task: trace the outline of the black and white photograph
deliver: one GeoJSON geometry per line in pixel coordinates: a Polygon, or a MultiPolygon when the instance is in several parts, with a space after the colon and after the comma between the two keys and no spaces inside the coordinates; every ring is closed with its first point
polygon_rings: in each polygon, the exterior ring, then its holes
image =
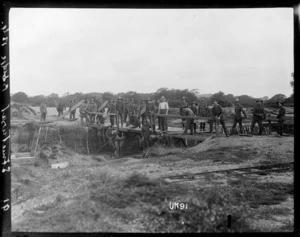
{"type": "Polygon", "coordinates": [[[209,233],[294,232],[294,8],[289,8],[150,8],[33,8],[12,7],[9,12],[10,121],[11,187],[11,231],[16,232],[28,232],[91,233],[95,232],[150,233],[209,233]]]}

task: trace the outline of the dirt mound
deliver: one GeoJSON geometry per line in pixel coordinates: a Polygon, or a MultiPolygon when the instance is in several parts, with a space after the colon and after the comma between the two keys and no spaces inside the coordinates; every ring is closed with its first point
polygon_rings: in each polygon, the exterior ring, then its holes
{"type": "Polygon", "coordinates": [[[11,119],[20,119],[29,120],[33,120],[37,118],[37,114],[35,110],[29,106],[25,104],[21,103],[11,102],[11,119]]]}

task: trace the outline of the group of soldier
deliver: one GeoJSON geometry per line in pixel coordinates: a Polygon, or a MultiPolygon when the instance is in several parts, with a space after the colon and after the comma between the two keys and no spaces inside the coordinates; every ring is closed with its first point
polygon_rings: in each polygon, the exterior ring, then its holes
{"type": "MultiPolygon", "coordinates": [[[[152,131],[155,131],[155,122],[156,116],[158,121],[158,130],[164,132],[168,130],[168,124],[167,117],[169,110],[169,106],[164,95],[158,101],[149,98],[145,100],[136,101],[133,99],[130,100],[126,99],[125,100],[120,97],[116,100],[109,100],[105,107],[98,108],[94,100],[94,99],[84,101],[79,108],[81,123],[84,126],[84,118],[88,124],[102,124],[103,126],[105,120],[104,116],[107,112],[110,117],[110,123],[113,128],[120,124],[122,128],[124,123],[128,126],[135,128],[143,126],[149,126],[152,131]]],[[[182,126],[186,135],[189,129],[191,135],[196,133],[197,125],[198,120],[200,131],[205,131],[206,123],[209,123],[209,131],[213,133],[213,124],[220,124],[222,127],[227,137],[233,134],[236,130],[237,123],[239,126],[239,132],[243,134],[242,120],[247,117],[245,110],[237,98],[234,105],[235,111],[234,113],[232,129],[230,135],[225,124],[225,118],[223,109],[216,100],[211,107],[206,101],[200,101],[198,106],[197,102],[188,103],[185,97],[183,97],[180,104],[179,110],[180,116],[186,116],[189,118],[182,118],[182,126]],[[194,119],[195,116],[210,118],[208,119],[194,119]]],[[[252,136],[256,122],[259,126],[259,130],[258,134],[261,135],[263,130],[263,122],[267,117],[262,98],[258,99],[253,109],[253,114],[250,129],[252,136]]],[[[286,111],[282,101],[278,101],[277,104],[279,108],[277,117],[278,121],[277,134],[282,137],[283,134],[283,124],[285,120],[285,115],[286,111]]],[[[41,115],[41,121],[45,121],[47,111],[46,104],[42,103],[40,107],[41,115]]],[[[73,100],[71,100],[69,109],[70,111],[70,119],[75,119],[76,109],[72,110],[70,109],[77,103],[73,100]]]]}
{"type": "MultiPolygon", "coordinates": [[[[234,134],[236,130],[236,125],[239,124],[239,133],[242,134],[243,132],[242,120],[247,117],[245,110],[237,97],[234,106],[235,112],[234,112],[232,129],[230,135],[225,124],[225,117],[223,112],[223,108],[219,105],[217,101],[214,101],[212,106],[207,106],[209,105],[202,101],[198,107],[196,102],[191,103],[190,107],[183,96],[182,101],[180,108],[180,114],[183,116],[188,116],[211,117],[207,122],[209,123],[210,127],[210,133],[213,129],[213,124],[221,124],[225,133],[227,137],[234,134]]],[[[267,115],[264,107],[262,99],[257,99],[255,105],[253,109],[253,114],[251,123],[250,128],[251,136],[253,135],[254,127],[257,122],[259,129],[258,135],[262,135],[262,132],[264,128],[262,122],[266,119],[267,115]]],[[[278,101],[277,104],[279,108],[278,114],[276,118],[278,119],[277,135],[282,137],[283,133],[283,124],[285,120],[285,115],[286,111],[284,107],[282,101],[278,101]]],[[[184,119],[182,119],[182,125],[185,129],[184,130],[184,134],[186,134],[188,129],[190,130],[191,134],[196,133],[196,121],[192,118],[188,118],[184,125],[184,119]]],[[[201,130],[205,131],[205,120],[200,120],[200,132],[201,130]]]]}

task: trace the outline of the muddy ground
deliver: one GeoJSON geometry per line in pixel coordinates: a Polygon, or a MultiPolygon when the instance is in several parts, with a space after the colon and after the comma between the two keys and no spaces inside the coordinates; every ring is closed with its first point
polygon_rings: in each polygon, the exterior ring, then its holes
{"type": "Polygon", "coordinates": [[[45,160],[45,165],[39,165],[33,160],[13,160],[12,169],[12,231],[45,232],[285,232],[293,231],[294,225],[294,178],[293,171],[283,171],[248,174],[230,173],[209,173],[187,181],[180,180],[176,182],[166,176],[196,173],[233,168],[280,163],[292,162],[294,158],[294,137],[288,137],[258,136],[250,137],[233,136],[228,138],[224,137],[212,138],[193,148],[170,148],[156,147],[149,150],[147,158],[142,158],[142,153],[116,159],[107,154],[87,155],[80,155],[62,146],[58,147],[60,155],[53,159],[45,160]],[[170,210],[169,202],[182,202],[189,205],[186,210],[170,210]],[[70,166],[64,169],[50,169],[50,163],[69,161],[70,166]],[[227,227],[227,215],[232,215],[231,229],[227,227]]]}

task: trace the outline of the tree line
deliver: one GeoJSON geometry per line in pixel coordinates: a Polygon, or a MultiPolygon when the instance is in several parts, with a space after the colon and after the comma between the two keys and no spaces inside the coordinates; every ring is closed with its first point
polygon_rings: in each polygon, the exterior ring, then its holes
{"type": "MultiPolygon", "coordinates": [[[[170,107],[179,107],[182,97],[185,97],[188,102],[194,102],[198,103],[201,101],[205,101],[205,103],[212,104],[213,100],[217,100],[222,107],[229,107],[233,106],[236,98],[239,98],[240,103],[245,107],[252,107],[255,103],[257,98],[246,95],[235,96],[232,94],[225,94],[221,91],[214,94],[209,95],[206,97],[201,97],[197,89],[190,90],[186,89],[182,90],[177,89],[159,88],[156,92],[152,93],[138,93],[133,91],[118,93],[116,94],[109,92],[100,93],[96,92],[84,94],[79,92],[72,94],[67,93],[60,97],[58,94],[53,93],[47,96],[42,95],[32,96],[27,96],[25,92],[20,92],[16,93],[11,96],[11,101],[15,102],[31,104],[29,105],[34,106],[39,106],[44,100],[48,107],[55,107],[57,102],[59,102],[68,106],[69,106],[71,100],[79,101],[85,99],[94,99],[97,104],[100,105],[106,100],[115,100],[119,97],[130,100],[133,99],[137,101],[148,99],[153,99],[157,101],[162,96],[164,96],[168,102],[170,107]]],[[[265,105],[269,107],[276,107],[276,102],[280,100],[285,101],[285,106],[294,106],[294,100],[293,95],[287,97],[282,94],[277,94],[270,98],[263,97],[265,105]]]]}

